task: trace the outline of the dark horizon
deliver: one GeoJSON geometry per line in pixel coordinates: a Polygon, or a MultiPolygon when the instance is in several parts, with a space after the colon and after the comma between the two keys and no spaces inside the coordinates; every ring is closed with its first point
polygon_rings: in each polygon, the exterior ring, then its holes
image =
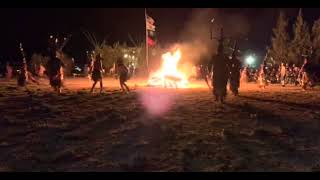
{"type": "MultiPolygon", "coordinates": [[[[4,25],[1,30],[1,40],[0,51],[1,61],[10,57],[14,58],[19,51],[19,42],[23,43],[29,57],[34,52],[43,52],[47,47],[47,39],[51,33],[68,34],[73,34],[72,38],[65,49],[66,53],[72,56],[77,60],[83,58],[86,50],[93,49],[82,33],[84,29],[94,34],[101,42],[104,37],[111,44],[118,41],[125,42],[130,45],[131,43],[128,37],[129,33],[135,40],[144,41],[144,8],[42,8],[8,8],[1,11],[1,20],[4,25]]],[[[283,9],[273,8],[261,8],[257,9],[251,8],[225,8],[218,9],[221,17],[225,15],[243,16],[249,24],[249,29],[247,33],[249,41],[244,47],[254,50],[262,55],[266,46],[270,45],[270,40],[272,33],[279,11],[282,10],[286,13],[290,20],[289,27],[291,27],[292,23],[298,12],[298,8],[283,9]]],[[[152,16],[156,21],[158,41],[162,44],[168,44],[183,40],[181,34],[195,9],[191,8],[148,8],[148,14],[152,16]]],[[[302,9],[305,20],[311,29],[313,21],[320,17],[320,11],[316,8],[302,9]]]]}

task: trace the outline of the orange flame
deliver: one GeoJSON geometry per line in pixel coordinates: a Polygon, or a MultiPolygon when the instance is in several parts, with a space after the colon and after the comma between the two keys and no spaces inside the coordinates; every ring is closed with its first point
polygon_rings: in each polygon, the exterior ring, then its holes
{"type": "Polygon", "coordinates": [[[154,86],[159,86],[171,88],[175,87],[176,88],[187,88],[188,86],[188,81],[186,75],[178,70],[177,67],[179,62],[181,58],[181,53],[180,49],[177,49],[174,53],[168,52],[162,55],[162,59],[163,59],[161,68],[150,76],[148,83],[149,85],[154,86]]]}

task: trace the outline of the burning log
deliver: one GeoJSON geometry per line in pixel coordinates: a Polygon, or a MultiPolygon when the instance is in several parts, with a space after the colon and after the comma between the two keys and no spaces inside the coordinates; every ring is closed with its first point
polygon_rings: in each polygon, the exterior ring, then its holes
{"type": "Polygon", "coordinates": [[[168,82],[170,86],[168,87],[175,87],[177,90],[178,86],[178,83],[182,81],[182,78],[177,77],[175,76],[167,75],[163,78],[165,78],[164,81],[164,87],[166,88],[168,84],[168,82]]]}

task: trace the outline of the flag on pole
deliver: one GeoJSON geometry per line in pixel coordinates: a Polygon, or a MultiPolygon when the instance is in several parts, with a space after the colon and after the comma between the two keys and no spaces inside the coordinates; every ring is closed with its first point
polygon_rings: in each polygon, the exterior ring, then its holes
{"type": "Polygon", "coordinates": [[[155,22],[153,18],[147,15],[147,22],[151,23],[149,24],[154,24],[154,22],[155,22]]]}
{"type": "Polygon", "coordinates": [[[149,46],[154,46],[155,45],[155,41],[149,37],[148,36],[148,41],[147,42],[149,46]]]}
{"type": "Polygon", "coordinates": [[[155,39],[155,28],[156,28],[155,24],[155,20],[147,14],[147,10],[145,7],[145,19],[146,25],[145,29],[146,33],[145,32],[146,38],[146,56],[146,66],[149,73],[149,54],[148,49],[149,51],[149,46],[154,46],[156,44],[155,39]]]}
{"type": "Polygon", "coordinates": [[[147,30],[151,31],[155,31],[155,26],[151,24],[147,23],[147,30]]]}
{"type": "Polygon", "coordinates": [[[155,31],[156,27],[155,24],[155,20],[153,18],[146,14],[146,23],[147,39],[147,44],[150,46],[154,46],[155,44],[155,31]]]}
{"type": "Polygon", "coordinates": [[[146,22],[146,24],[147,30],[151,31],[155,31],[155,25],[154,24],[155,22],[153,18],[147,15],[146,22]]]}

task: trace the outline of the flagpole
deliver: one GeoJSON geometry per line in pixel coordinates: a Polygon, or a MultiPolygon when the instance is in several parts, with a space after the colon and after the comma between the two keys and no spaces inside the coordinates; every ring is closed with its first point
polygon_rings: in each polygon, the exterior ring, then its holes
{"type": "Polygon", "coordinates": [[[145,25],[146,23],[145,29],[146,33],[145,31],[146,37],[146,62],[147,70],[149,73],[148,59],[149,59],[148,50],[148,38],[147,23],[147,8],[145,8],[145,25]]]}

